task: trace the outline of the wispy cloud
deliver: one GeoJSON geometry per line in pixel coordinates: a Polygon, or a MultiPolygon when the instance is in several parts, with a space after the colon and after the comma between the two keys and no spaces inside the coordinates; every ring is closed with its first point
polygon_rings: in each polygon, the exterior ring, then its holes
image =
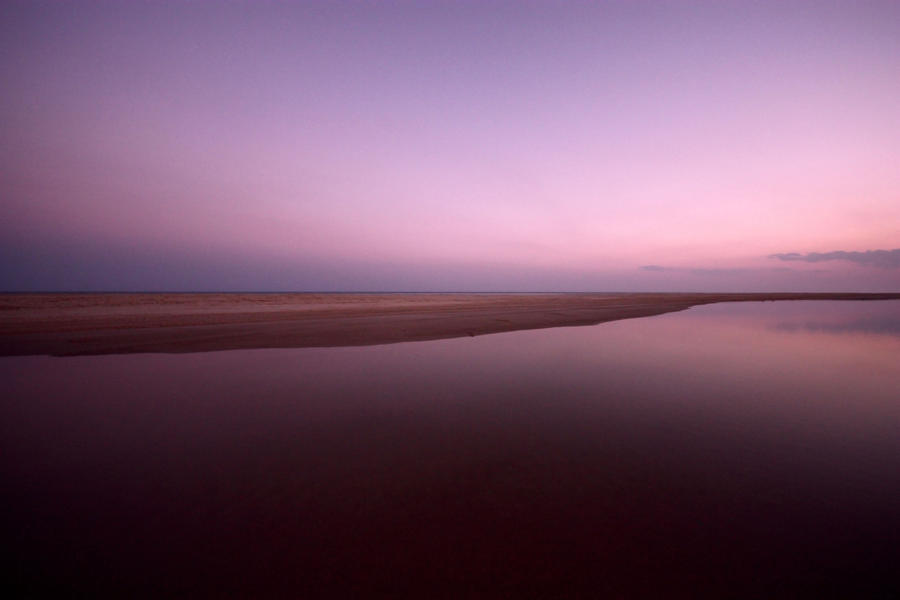
{"type": "Polygon", "coordinates": [[[769,255],[769,258],[774,258],[783,261],[797,261],[817,263],[826,261],[843,260],[862,265],[883,268],[900,268],[900,248],[889,250],[884,249],[861,251],[835,251],[822,253],[814,252],[805,254],[797,253],[780,253],[769,255]]]}
{"type": "Polygon", "coordinates": [[[703,276],[709,275],[716,276],[726,276],[739,275],[757,271],[752,269],[742,268],[692,268],[688,270],[693,274],[703,276]]]}
{"type": "Polygon", "coordinates": [[[646,265],[638,267],[640,270],[654,272],[679,273],[700,276],[737,276],[741,275],[791,271],[795,270],[785,267],[765,268],[715,268],[693,267],[669,267],[657,265],[646,265]]]}

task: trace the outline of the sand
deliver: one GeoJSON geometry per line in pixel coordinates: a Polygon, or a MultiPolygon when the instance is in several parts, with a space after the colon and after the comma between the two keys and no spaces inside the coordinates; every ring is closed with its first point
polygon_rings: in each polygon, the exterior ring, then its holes
{"type": "Polygon", "coordinates": [[[290,294],[159,293],[150,294],[0,294],[0,356],[48,354],[57,356],[148,352],[169,353],[261,348],[288,348],[363,345],[437,339],[550,327],[590,325],[619,319],[650,316],[715,302],[783,300],[855,300],[900,299],[899,294],[666,294],[661,293],[593,294],[290,294]]]}

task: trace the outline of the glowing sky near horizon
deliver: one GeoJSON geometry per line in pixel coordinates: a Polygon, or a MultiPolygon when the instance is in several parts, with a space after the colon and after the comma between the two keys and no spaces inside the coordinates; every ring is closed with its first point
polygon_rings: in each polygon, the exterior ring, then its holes
{"type": "Polygon", "coordinates": [[[900,220],[900,2],[619,2],[615,3],[503,2],[276,3],[272,2],[5,2],[0,9],[0,161],[0,290],[663,290],[900,290],[900,220]]]}

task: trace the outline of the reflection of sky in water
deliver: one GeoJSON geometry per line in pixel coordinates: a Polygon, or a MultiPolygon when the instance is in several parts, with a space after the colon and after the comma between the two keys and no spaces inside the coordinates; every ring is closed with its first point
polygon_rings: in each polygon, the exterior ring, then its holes
{"type": "Polygon", "coordinates": [[[799,301],[795,302],[730,304],[713,305],[692,309],[695,311],[702,310],[704,315],[715,314],[725,314],[735,318],[754,319],[764,323],[768,326],[784,332],[802,331],[828,333],[861,333],[891,335],[900,335],[900,301],[843,302],[833,301],[799,301]]]}
{"type": "Polygon", "coordinates": [[[663,316],[578,327],[370,347],[63,358],[21,357],[1,359],[3,444],[2,475],[11,496],[6,514],[19,552],[17,567],[36,581],[83,580],[106,592],[115,581],[124,590],[152,579],[162,592],[242,591],[255,594],[376,589],[422,596],[423,590],[550,595],[568,592],[651,593],[692,587],[721,596],[740,589],[767,590],[885,590],[893,576],[895,536],[900,526],[900,336],[848,331],[855,323],[895,323],[900,301],[713,304],[663,316]]]}
{"type": "Polygon", "coordinates": [[[882,319],[866,319],[837,323],[808,321],[802,322],[784,322],[777,325],[778,329],[786,331],[804,330],[814,332],[837,333],[865,333],[891,335],[900,336],[900,318],[887,317],[882,319]]]}

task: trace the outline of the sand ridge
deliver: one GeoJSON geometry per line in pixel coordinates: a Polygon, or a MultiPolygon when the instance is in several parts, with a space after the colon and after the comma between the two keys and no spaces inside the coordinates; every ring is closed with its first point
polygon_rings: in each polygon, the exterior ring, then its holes
{"type": "Polygon", "coordinates": [[[0,355],[67,355],[154,352],[192,352],[235,349],[363,345],[459,337],[525,329],[596,324],[607,321],[660,314],[716,302],[782,300],[861,300],[900,299],[900,294],[805,293],[753,294],[633,293],[536,293],[532,294],[458,293],[157,293],[74,294],[54,293],[50,294],[0,294],[0,355]]]}

